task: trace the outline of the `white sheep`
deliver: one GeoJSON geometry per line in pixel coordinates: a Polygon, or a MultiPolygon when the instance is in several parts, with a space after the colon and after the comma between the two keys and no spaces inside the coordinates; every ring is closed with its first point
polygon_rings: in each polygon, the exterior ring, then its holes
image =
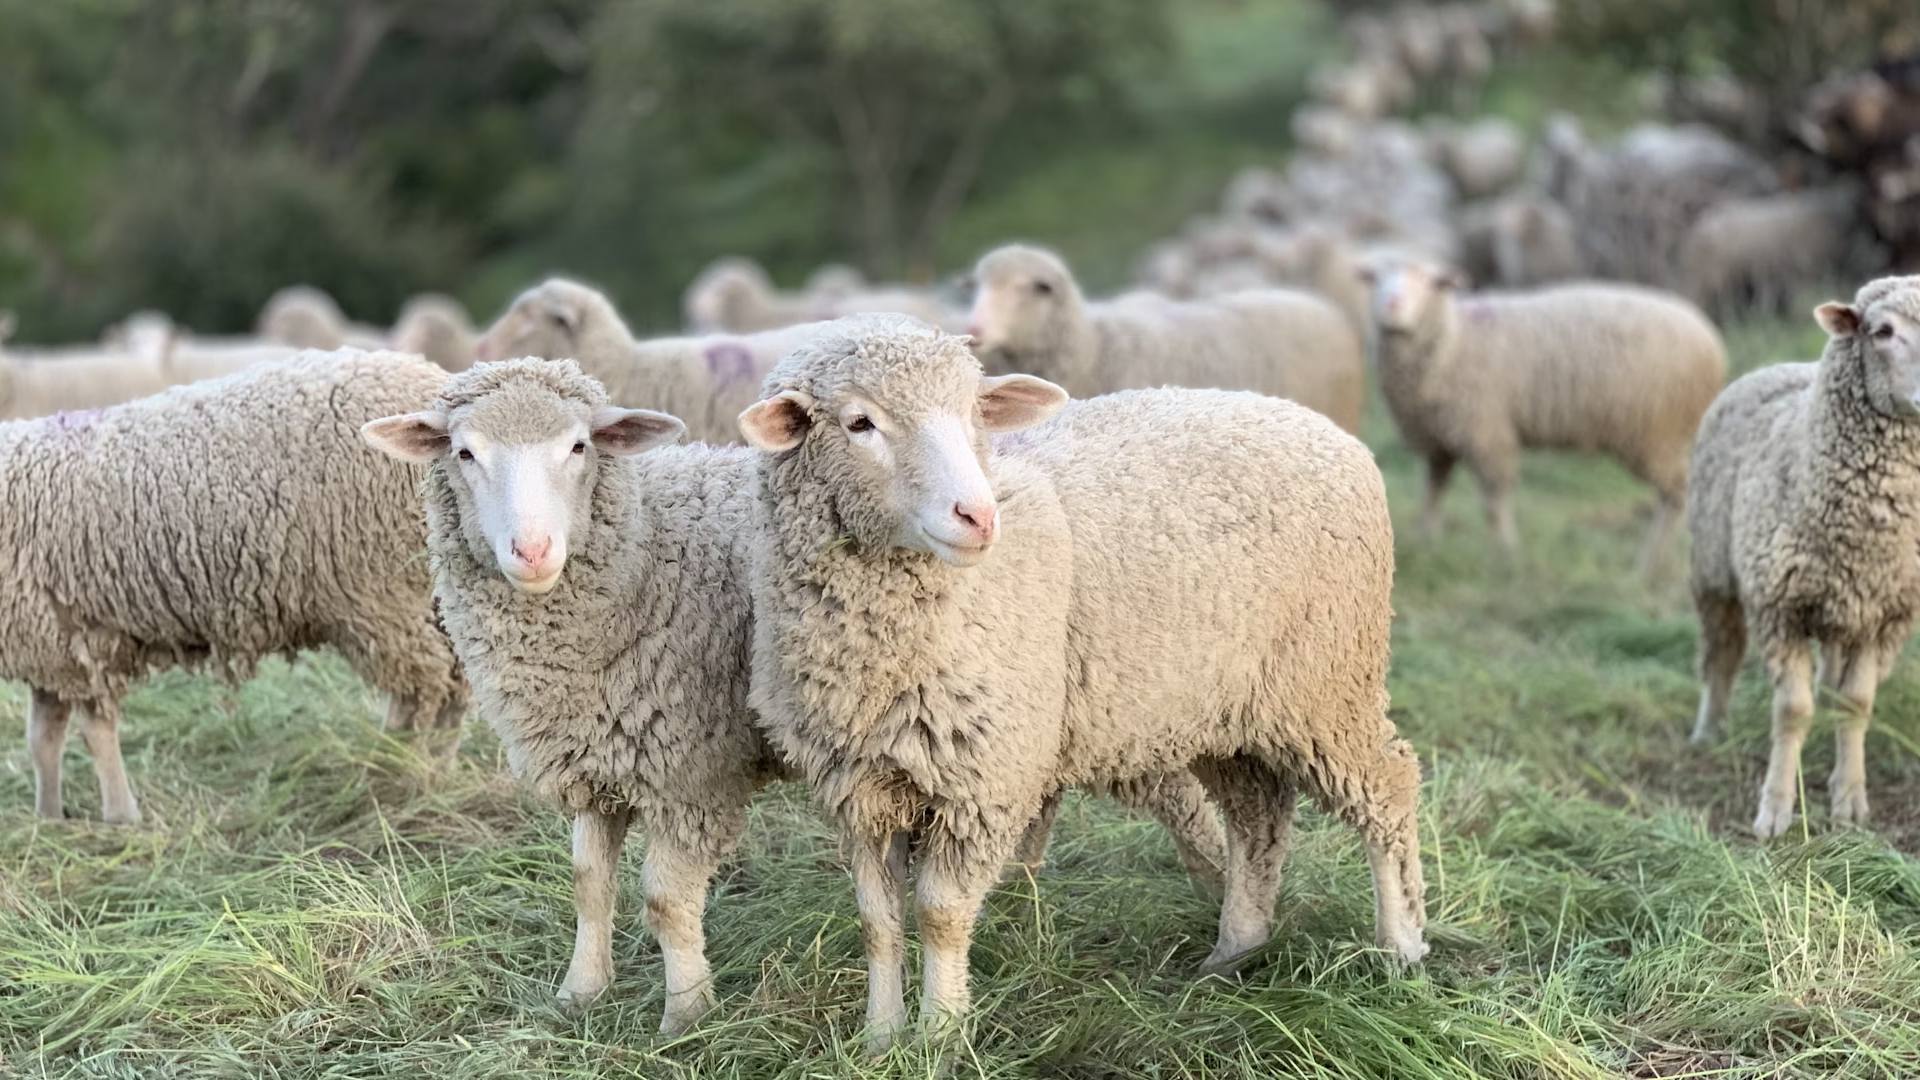
{"type": "Polygon", "coordinates": [[[1437,530],[1441,497],[1455,463],[1463,461],[1481,483],[1490,526],[1507,550],[1518,544],[1511,503],[1522,448],[1564,448],[1606,452],[1659,493],[1659,502],[1640,557],[1641,571],[1650,573],[1684,507],[1689,457],[1700,418],[1724,382],[1726,354],[1717,330],[1696,308],[1677,296],[1625,285],[1577,284],[1526,292],[1455,295],[1462,283],[1450,272],[1413,259],[1377,258],[1365,270],[1373,288],[1379,387],[1404,441],[1428,463],[1424,524],[1429,536],[1437,530]]]}
{"type": "MultiPolygon", "coordinates": [[[[751,616],[748,577],[754,478],[753,454],[736,447],[674,446],[683,426],[667,414],[612,407],[605,390],[569,361],[520,360],[481,364],[445,383],[429,408],[367,423],[366,441],[400,460],[428,466],[424,489],[436,598],[485,720],[500,734],[512,771],[544,800],[574,817],[575,951],[558,996],[575,1005],[594,999],[612,981],[612,918],[620,851],[630,823],[646,835],[645,913],[663,953],[667,993],[662,1032],[684,1031],[714,1004],[702,920],[710,878],[741,837],[751,794],[787,771],[759,733],[747,705],[751,616]]],[[[1167,821],[1200,889],[1210,887],[1222,842],[1198,784],[1183,776],[1121,790],[1123,801],[1152,809],[1167,821]]],[[[1030,833],[1023,857],[1036,862],[1050,822],[1043,819],[1030,833]]]]}
{"type": "Polygon", "coordinates": [[[850,855],[868,950],[870,1046],[884,1049],[905,1025],[901,892],[910,849],[920,858],[915,894],[924,958],[922,1025],[940,1031],[968,1007],[968,946],[981,901],[1039,805],[1059,787],[1187,765],[1206,783],[1228,821],[1228,877],[1217,942],[1202,971],[1231,971],[1267,939],[1294,800],[1303,788],[1363,834],[1377,890],[1376,941],[1407,963],[1426,953],[1417,831],[1418,761],[1385,715],[1393,542],[1381,478],[1366,448],[1322,417],[1291,403],[1250,394],[1170,390],[1119,394],[1073,404],[1057,422],[989,445],[990,435],[1032,427],[1066,403],[1062,389],[1025,375],[984,378],[965,341],[902,317],[849,320],[780,363],[741,427],[761,456],[754,570],[753,703],[774,743],[809,780],[850,855]]]}
{"type": "Polygon", "coordinates": [[[749,257],[731,256],[712,261],[690,284],[683,294],[683,316],[687,327],[695,332],[745,334],[773,330],[819,319],[819,305],[813,297],[786,294],[777,289],[763,267],[749,257]]]}
{"type": "Polygon", "coordinates": [[[1520,178],[1525,165],[1526,143],[1518,127],[1503,118],[1487,117],[1463,126],[1445,123],[1431,125],[1429,140],[1433,158],[1447,173],[1463,198],[1480,198],[1494,194],[1508,187],[1520,178]]]}
{"type": "Polygon", "coordinates": [[[423,293],[410,298],[402,308],[389,336],[390,347],[397,351],[422,354],[446,371],[463,371],[475,362],[478,336],[466,308],[456,299],[437,293],[423,293]]]}
{"type": "Polygon", "coordinates": [[[977,291],[970,331],[978,351],[1000,370],[1031,372],[1058,383],[1080,398],[1122,389],[1166,385],[1252,390],[1296,400],[1329,416],[1349,431],[1357,430],[1364,399],[1364,367],[1358,337],[1336,307],[1316,296],[1280,289],[1239,292],[1207,300],[1180,302],[1137,293],[1102,303],[1086,303],[1069,269],[1056,254],[1037,248],[1013,244],[986,254],[975,267],[977,291]]]}
{"type": "Polygon", "coordinates": [[[1830,340],[1819,363],[1765,367],[1734,382],[1716,401],[1701,424],[1687,515],[1693,538],[1691,586],[1701,625],[1699,668],[1704,687],[1693,741],[1704,742],[1724,723],[1735,678],[1750,639],[1758,647],[1773,687],[1771,752],[1753,829],[1764,839],[1784,834],[1793,819],[1800,755],[1815,708],[1815,686],[1834,690],[1840,707],[1835,765],[1829,781],[1832,823],[1864,823],[1868,812],[1863,746],[1878,685],[1888,677],[1920,614],[1920,276],[1876,280],[1860,289],[1852,304],[1827,303],[1815,311],[1830,340]]]}
{"type": "Polygon", "coordinates": [[[32,688],[29,733],[38,814],[61,816],[60,750],[71,713],[77,713],[100,780],[103,817],[111,823],[141,819],[119,753],[120,701],[129,684],[155,668],[185,666],[240,679],[265,655],[331,644],[369,682],[392,696],[388,728],[457,727],[467,695],[449,644],[435,623],[426,567],[417,557],[424,537],[417,497],[419,474],[367,453],[356,432],[367,419],[425,406],[444,374],[417,358],[345,351],[316,354],[110,408],[0,424],[0,518],[11,556],[0,596],[0,676],[26,681],[32,688]]]}
{"type": "Polygon", "coordinates": [[[379,329],[349,321],[331,296],[316,287],[295,284],[277,291],[264,306],[256,327],[257,335],[269,342],[305,349],[335,349],[345,346],[369,349],[382,349],[387,335],[379,329]]]}
{"type": "Polygon", "coordinates": [[[1781,311],[1793,300],[1795,291],[1858,262],[1863,243],[1861,192],[1851,185],[1837,185],[1822,189],[1726,200],[1709,207],[1689,228],[1679,250],[1682,279],[1690,296],[1712,310],[1756,309],[1769,313],[1781,311]]]}

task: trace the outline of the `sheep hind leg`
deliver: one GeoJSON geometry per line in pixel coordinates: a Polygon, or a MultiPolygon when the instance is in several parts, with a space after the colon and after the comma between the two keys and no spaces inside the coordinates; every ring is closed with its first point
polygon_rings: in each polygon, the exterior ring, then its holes
{"type": "Polygon", "coordinates": [[[36,689],[31,694],[27,723],[27,733],[35,783],[35,811],[41,818],[58,819],[63,818],[62,785],[62,755],[69,724],[69,706],[50,693],[36,689]]]}
{"type": "Polygon", "coordinates": [[[75,708],[80,718],[83,738],[93,759],[100,789],[103,821],[110,824],[138,825],[142,819],[142,814],[131,791],[121,752],[119,732],[121,714],[117,702],[99,701],[88,707],[75,708]]]}
{"type": "Polygon", "coordinates": [[[1842,714],[1836,722],[1836,760],[1829,782],[1831,824],[1837,826],[1865,824],[1869,812],[1864,765],[1864,736],[1871,722],[1871,713],[1878,686],[1879,649],[1872,644],[1845,654],[1835,654],[1828,663],[1827,680],[1840,698],[1842,714]]]}
{"type": "Polygon", "coordinates": [[[1340,811],[1362,833],[1374,882],[1376,903],[1375,943],[1401,965],[1418,964],[1430,950],[1424,939],[1426,920],[1423,873],[1418,836],[1419,761],[1410,744],[1396,738],[1383,746],[1379,757],[1366,765],[1352,783],[1330,785],[1347,793],[1347,801],[1340,811]]]}
{"type": "Polygon", "coordinates": [[[1132,810],[1149,814],[1166,829],[1184,868],[1196,898],[1218,904],[1225,899],[1224,870],[1228,862],[1227,845],[1219,816],[1208,799],[1206,787],[1189,771],[1148,774],[1112,784],[1112,797],[1132,810]]]}
{"type": "Polygon", "coordinates": [[[1753,828],[1759,839],[1771,839],[1784,834],[1792,820],[1796,800],[1800,756],[1814,710],[1812,694],[1812,661],[1806,644],[1801,643],[1784,650],[1783,655],[1769,664],[1773,678],[1772,741],[1767,771],[1753,828]]]}
{"type": "Polygon", "coordinates": [[[1689,742],[1698,746],[1710,742],[1725,725],[1733,689],[1746,648],[1746,633],[1744,611],[1737,597],[1696,593],[1695,601],[1701,625],[1698,667],[1703,692],[1689,742]]]}
{"type": "Polygon", "coordinates": [[[1636,558],[1636,574],[1644,582],[1653,582],[1664,562],[1663,557],[1669,550],[1677,524],[1684,519],[1684,493],[1676,497],[1662,494],[1656,504],[1653,517],[1636,558]]]}
{"type": "Polygon", "coordinates": [[[850,859],[867,952],[869,981],[866,1035],[867,1053],[877,1057],[889,1051],[905,1028],[907,1020],[904,998],[904,886],[907,869],[909,835],[903,832],[858,838],[851,843],[850,859]]]}
{"type": "Polygon", "coordinates": [[[1242,754],[1229,759],[1209,759],[1195,764],[1194,772],[1218,805],[1226,826],[1226,881],[1216,945],[1199,970],[1202,976],[1231,974],[1243,967],[1250,955],[1268,941],[1281,874],[1288,847],[1298,789],[1291,778],[1261,760],[1242,754]]]}
{"type": "Polygon", "coordinates": [[[1056,791],[1047,796],[1023,833],[1015,849],[1012,861],[1030,875],[1036,874],[1043,867],[1052,829],[1057,818],[1063,796],[1062,792],[1056,791]]]}
{"type": "Polygon", "coordinates": [[[575,814],[572,845],[574,901],[577,915],[576,940],[572,960],[557,994],[563,1004],[575,1007],[584,1006],[602,993],[612,980],[612,920],[617,894],[618,863],[631,815],[624,809],[607,814],[588,808],[575,814]]]}

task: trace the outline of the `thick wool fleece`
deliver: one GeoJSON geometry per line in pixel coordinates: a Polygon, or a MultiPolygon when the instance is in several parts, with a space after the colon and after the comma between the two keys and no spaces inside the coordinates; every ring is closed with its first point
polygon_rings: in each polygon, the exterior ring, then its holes
{"type": "Polygon", "coordinates": [[[1020,286],[1016,283],[1044,279],[1051,291],[1043,301],[1027,301],[1036,313],[986,358],[994,371],[1028,373],[1053,381],[1079,399],[1126,389],[1168,386],[1246,390],[1294,400],[1329,417],[1349,432],[1358,431],[1365,394],[1365,373],[1360,338],[1337,306],[1315,295],[1286,289],[1260,289],[1183,302],[1139,292],[1096,304],[1085,300],[1065,263],[1050,252],[1015,245],[987,254],[975,271],[982,286],[1020,286]]]}
{"type": "MultiPolygon", "coordinates": [[[[752,458],[746,450],[695,445],[660,449],[630,459],[595,453],[590,523],[576,542],[556,588],[543,595],[522,594],[501,576],[465,490],[440,462],[430,467],[424,487],[436,590],[448,631],[468,668],[481,713],[503,741],[512,771],[545,800],[564,810],[637,810],[650,832],[671,834],[680,847],[721,857],[739,838],[750,794],[780,771],[746,709],[750,607],[746,589],[752,458]]],[[[607,393],[573,364],[523,360],[478,365],[448,382],[434,406],[507,440],[516,415],[545,416],[555,399],[606,405],[607,393]]]]}
{"type": "Polygon", "coordinates": [[[1725,378],[1725,351],[1715,328],[1696,308],[1673,295],[1630,286],[1581,284],[1524,292],[1434,296],[1411,330],[1380,332],[1377,344],[1381,391],[1407,444],[1430,462],[1464,462],[1488,490],[1505,491],[1518,480],[1520,448],[1560,448],[1607,452],[1676,507],[1683,501],[1694,432],[1725,378]]]}

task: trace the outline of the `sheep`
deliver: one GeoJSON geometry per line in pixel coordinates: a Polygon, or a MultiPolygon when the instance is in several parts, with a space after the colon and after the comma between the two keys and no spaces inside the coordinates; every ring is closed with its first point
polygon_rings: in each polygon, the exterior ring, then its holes
{"type": "Polygon", "coordinates": [[[316,354],[110,408],[0,424],[0,527],[13,554],[0,596],[0,675],[32,686],[28,732],[39,815],[61,817],[60,748],[73,713],[95,761],[105,821],[130,824],[141,820],[119,753],[120,701],[129,684],[155,667],[186,666],[239,680],[264,656],[332,644],[369,683],[391,695],[388,728],[458,727],[467,694],[449,643],[436,625],[425,564],[415,558],[425,538],[416,494],[420,474],[379,459],[360,445],[356,431],[364,420],[426,405],[444,375],[417,358],[344,351],[316,354]]]}
{"type": "Polygon", "coordinates": [[[1863,750],[1877,687],[1889,676],[1920,609],[1920,371],[1920,276],[1877,279],[1859,290],[1852,304],[1828,302],[1814,312],[1830,339],[1818,363],[1781,365],[1756,371],[1728,386],[1701,423],[1687,518],[1693,539],[1690,585],[1700,622],[1699,670],[1703,691],[1692,740],[1705,743],[1724,722],[1735,678],[1750,638],[1759,648],[1773,689],[1771,751],[1753,828],[1763,840],[1784,834],[1794,814],[1800,754],[1814,711],[1814,686],[1831,688],[1840,703],[1834,768],[1829,781],[1833,824],[1860,824],[1869,817],[1863,750]]]}
{"type": "Polygon", "coordinates": [[[1713,311],[1749,307],[1773,314],[1786,308],[1795,289],[1860,259],[1860,192],[1854,186],[1842,184],[1823,189],[1722,201],[1709,208],[1689,229],[1680,247],[1681,272],[1690,296],[1713,311]]]}
{"type": "Polygon", "coordinates": [[[333,298],[319,288],[303,285],[285,287],[274,294],[263,308],[256,327],[257,336],[271,342],[306,349],[335,349],[346,346],[377,350],[383,348],[386,335],[378,329],[348,321],[333,298]]]}
{"type": "Polygon", "coordinates": [[[605,385],[616,405],[668,412],[684,422],[691,438],[712,443],[738,442],[737,414],[756,399],[760,380],[782,354],[819,332],[824,323],[803,324],[755,334],[635,340],[612,303],[599,291],[567,279],[551,278],[522,293],[479,341],[475,356],[484,361],[526,356],[577,360],[584,371],[605,385]]]}
{"type": "Polygon", "coordinates": [[[1506,188],[1519,179],[1525,163],[1525,141],[1518,128],[1509,121],[1497,118],[1486,118],[1463,127],[1437,123],[1429,137],[1435,162],[1443,168],[1464,198],[1479,198],[1494,194],[1506,188]]]}
{"type": "Polygon", "coordinates": [[[1338,310],[1325,300],[1302,293],[1276,289],[1242,292],[1207,300],[1180,302],[1138,295],[1095,304],[1085,302],[1069,269],[1056,254],[1037,248],[1014,244],[986,254],[975,267],[978,286],[971,330],[978,352],[1000,370],[1030,372],[1059,383],[1080,398],[1122,389],[1165,384],[1252,390],[1294,399],[1329,416],[1350,432],[1358,429],[1364,394],[1364,370],[1359,341],[1338,310]]]}
{"type": "Polygon", "coordinates": [[[1514,289],[1535,286],[1584,276],[1576,223],[1563,209],[1548,199],[1532,193],[1517,193],[1464,208],[1460,214],[1461,264],[1470,280],[1491,282],[1514,289]]]}
{"type": "Polygon", "coordinates": [[[1428,462],[1423,527],[1430,537],[1438,530],[1440,500],[1455,462],[1464,462],[1482,486],[1490,526],[1509,553],[1518,545],[1511,504],[1522,448],[1565,448],[1607,452],[1659,494],[1658,505],[1639,558],[1641,573],[1650,573],[1684,507],[1689,456],[1695,430],[1725,377],[1725,350],[1714,324],[1680,297],[1638,287],[1607,284],[1573,284],[1526,292],[1455,295],[1464,284],[1452,273],[1415,259],[1375,258],[1363,271],[1373,287],[1377,366],[1381,392],[1406,444],[1428,462]]]}
{"type": "Polygon", "coordinates": [[[452,372],[462,371],[474,364],[478,337],[466,308],[453,298],[435,293],[423,293],[410,298],[403,307],[390,334],[391,348],[397,351],[422,354],[445,370],[452,372]]]}
{"type": "Polygon", "coordinates": [[[700,333],[753,333],[778,329],[818,319],[818,306],[813,298],[779,293],[764,269],[754,260],[743,257],[726,257],[713,261],[696,277],[683,294],[683,314],[687,328],[700,333]]]}
{"type": "Polygon", "coordinates": [[[868,283],[863,273],[856,268],[844,264],[830,263],[816,268],[808,277],[802,287],[803,294],[816,303],[824,302],[829,303],[848,298],[868,289],[868,283]]]}
{"type": "Polygon", "coordinates": [[[1275,282],[1296,286],[1318,294],[1338,308],[1358,336],[1363,338],[1368,329],[1369,293],[1361,279],[1355,250],[1344,238],[1331,229],[1310,226],[1283,233],[1266,233],[1257,241],[1256,252],[1275,282]]]}
{"type": "MultiPolygon", "coordinates": [[[[606,391],[572,362],[525,358],[479,365],[446,381],[427,409],[370,421],[362,430],[367,443],[404,462],[426,466],[425,499],[435,596],[482,713],[503,741],[511,770],[543,800],[573,817],[577,944],[558,998],[577,1006],[597,997],[611,982],[611,922],[620,849],[631,822],[647,835],[643,885],[647,923],[661,943],[667,992],[661,1032],[683,1032],[714,1004],[701,920],[710,878],[741,837],[751,794],[789,771],[761,734],[747,706],[751,617],[749,573],[754,458],[745,448],[698,445],[672,447],[684,426],[667,414],[611,406],[606,391]]],[[[1225,861],[1199,785],[1184,779],[1120,792],[1123,800],[1167,814],[1184,856],[1225,861]]],[[[1026,840],[1028,860],[1044,848],[1048,822],[1041,821],[1026,840]]]]}
{"type": "Polygon", "coordinates": [[[82,411],[115,405],[162,391],[171,384],[161,358],[124,351],[83,350],[55,352],[9,348],[0,359],[0,421],[48,416],[63,411],[82,411]]]}
{"type": "Polygon", "coordinates": [[[1049,428],[1032,428],[1066,403],[1064,390],[1026,374],[984,378],[965,341],[900,316],[846,320],[781,362],[740,424],[759,457],[751,702],[775,745],[808,779],[850,858],[869,951],[869,1048],[882,1051],[903,1028],[901,891],[909,850],[920,852],[916,898],[925,965],[921,1021],[933,1033],[958,1020],[968,1005],[967,947],[981,900],[1038,805],[1061,786],[1190,766],[1228,818],[1228,879],[1217,941],[1201,971],[1231,972],[1266,940],[1294,802],[1302,786],[1363,834],[1376,881],[1377,942],[1408,964],[1425,955],[1423,890],[1415,825],[1420,764],[1385,715],[1393,541],[1380,475],[1364,445],[1298,404],[1245,393],[1169,390],[1120,393],[1071,405],[1049,428]]]}
{"type": "Polygon", "coordinates": [[[1242,169],[1235,173],[1223,191],[1221,206],[1221,214],[1230,221],[1277,224],[1291,219],[1298,213],[1294,198],[1284,178],[1272,169],[1255,166],[1242,169]]]}
{"type": "Polygon", "coordinates": [[[1360,134],[1360,124],[1343,111],[1325,105],[1308,105],[1295,109],[1289,123],[1291,135],[1296,145],[1307,152],[1331,158],[1344,158],[1351,154],[1360,134]]]}

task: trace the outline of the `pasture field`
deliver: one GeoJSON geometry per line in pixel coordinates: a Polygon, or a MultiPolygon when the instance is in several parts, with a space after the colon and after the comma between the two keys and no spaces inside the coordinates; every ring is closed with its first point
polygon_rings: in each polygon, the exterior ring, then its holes
{"type": "MultiPolygon", "coordinates": [[[[974,951],[977,1016],[949,1075],[1004,1077],[1903,1077],[1920,1069],[1920,675],[1911,655],[1883,691],[1868,752],[1876,832],[1824,829],[1830,724],[1818,725],[1805,762],[1811,825],[1768,847],[1745,835],[1766,753],[1766,689],[1750,664],[1723,744],[1689,749],[1694,628],[1679,556],[1652,587],[1630,574],[1652,496],[1609,463],[1547,454],[1528,459],[1519,505],[1524,552],[1512,562],[1491,554],[1470,482],[1452,493],[1446,537],[1429,546],[1413,535],[1420,471],[1377,409],[1368,422],[1401,527],[1393,688],[1395,720],[1420,749],[1427,776],[1422,823],[1433,956],[1401,978],[1370,948],[1372,901],[1362,850],[1350,832],[1307,810],[1283,887],[1279,926],[1264,956],[1239,981],[1193,980],[1213,934],[1214,909],[1192,897],[1161,831],[1094,800],[1070,800],[1038,879],[1009,881],[991,899],[974,951]]],[[[717,880],[707,926],[722,1008],[687,1038],[659,1040],[659,954],[638,919],[638,853],[625,861],[614,989],[584,1015],[563,1014],[551,998],[573,942],[567,823],[515,791],[492,735],[474,720],[455,764],[440,772],[378,729],[378,702],[331,656],[267,667],[239,689],[176,673],[156,677],[127,702],[126,756],[148,823],[136,829],[100,826],[88,758],[69,745],[68,822],[33,818],[21,686],[1,694],[0,861],[0,1077],[793,1077],[934,1075],[941,1066],[913,1048],[870,1063],[859,1050],[865,976],[852,890],[804,789],[779,788],[760,798],[743,853],[717,880]]],[[[1730,332],[1737,367],[1816,355],[1820,333],[1801,315],[1730,332]]]]}

